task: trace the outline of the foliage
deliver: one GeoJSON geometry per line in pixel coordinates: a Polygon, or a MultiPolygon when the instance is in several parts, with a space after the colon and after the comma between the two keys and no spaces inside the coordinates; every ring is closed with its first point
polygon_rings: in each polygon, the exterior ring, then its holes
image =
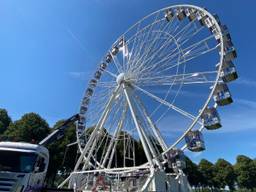
{"type": "Polygon", "coordinates": [[[14,122],[10,124],[4,133],[4,137],[11,141],[19,141],[37,143],[39,142],[48,135],[50,130],[49,127],[48,123],[39,115],[35,113],[26,113],[28,114],[23,115],[21,119],[14,122]]]}
{"type": "Polygon", "coordinates": [[[8,112],[4,109],[0,109],[0,134],[2,134],[7,129],[9,125],[12,121],[8,114],[8,112]]]}
{"type": "Polygon", "coordinates": [[[186,168],[184,169],[184,173],[187,175],[188,179],[189,182],[191,186],[196,187],[196,188],[200,186],[200,181],[202,180],[202,176],[198,169],[198,166],[187,157],[186,158],[186,168]]]}
{"type": "MultiPolygon", "coordinates": [[[[61,174],[64,177],[70,173],[73,170],[76,159],[77,153],[77,149],[76,145],[73,145],[69,147],[67,147],[67,145],[76,141],[75,126],[74,124],[70,124],[67,128],[63,137],[59,140],[49,145],[48,147],[50,155],[50,159],[48,171],[47,176],[48,180],[47,182],[49,186],[53,186],[57,173],[61,174]]],[[[53,129],[50,131],[53,131],[58,127],[64,122],[64,120],[60,120],[55,124],[53,129]]]]}
{"type": "Polygon", "coordinates": [[[214,177],[214,165],[209,161],[205,159],[202,159],[199,164],[198,167],[199,170],[201,174],[202,175],[201,180],[200,182],[202,186],[207,187],[207,186],[211,188],[215,186],[215,183],[213,179],[214,177]]]}
{"type": "Polygon", "coordinates": [[[232,164],[231,164],[227,161],[223,159],[218,159],[216,163],[215,164],[215,174],[214,178],[216,182],[220,188],[225,188],[225,186],[228,186],[230,190],[234,190],[235,181],[236,177],[232,164]]]}
{"type": "Polygon", "coordinates": [[[248,157],[243,155],[239,155],[237,158],[237,161],[234,167],[236,175],[237,175],[237,183],[240,189],[241,188],[250,189],[256,188],[256,168],[255,161],[254,161],[248,157]]]}

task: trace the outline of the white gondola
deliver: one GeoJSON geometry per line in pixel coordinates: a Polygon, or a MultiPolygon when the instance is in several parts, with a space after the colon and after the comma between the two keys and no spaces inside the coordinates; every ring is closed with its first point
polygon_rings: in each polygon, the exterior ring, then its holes
{"type": "Polygon", "coordinates": [[[93,89],[89,88],[86,90],[86,95],[90,97],[93,95],[93,89]]]}
{"type": "Polygon", "coordinates": [[[203,25],[207,26],[205,27],[211,28],[214,24],[213,20],[208,16],[207,15],[203,21],[203,25]]]}
{"type": "Polygon", "coordinates": [[[103,71],[107,68],[107,64],[105,63],[101,63],[100,67],[101,71],[103,71]]]}
{"type": "Polygon", "coordinates": [[[178,149],[174,148],[176,149],[171,149],[168,154],[168,158],[170,163],[171,163],[171,167],[174,168],[185,169],[186,167],[185,156],[183,151],[179,149],[178,149]]]}
{"type": "Polygon", "coordinates": [[[222,68],[220,75],[220,76],[224,82],[229,82],[237,79],[238,78],[238,74],[237,73],[236,68],[232,61],[226,61],[224,60],[222,68]]]}
{"type": "Polygon", "coordinates": [[[87,106],[81,106],[80,110],[80,114],[85,114],[87,112],[88,108],[87,106]]]}
{"type": "Polygon", "coordinates": [[[77,127],[79,131],[85,130],[84,129],[84,125],[82,124],[78,124],[78,126],[77,127]]]}
{"type": "Polygon", "coordinates": [[[112,55],[116,55],[117,54],[119,50],[118,47],[116,47],[116,46],[112,48],[111,53],[112,55]]]}
{"type": "Polygon", "coordinates": [[[203,12],[201,11],[197,11],[196,14],[196,16],[198,20],[201,25],[204,25],[204,21],[207,17],[207,15],[203,12]]]}
{"type": "Polygon", "coordinates": [[[118,43],[118,44],[119,47],[123,47],[126,42],[125,41],[123,38],[121,38],[118,43]]]}
{"type": "Polygon", "coordinates": [[[111,54],[107,54],[106,58],[106,62],[109,63],[112,61],[112,57],[111,54]]]}
{"type": "Polygon", "coordinates": [[[230,61],[235,59],[237,56],[237,55],[236,51],[234,47],[226,47],[225,50],[224,54],[224,58],[226,61],[230,61]]]}
{"type": "Polygon", "coordinates": [[[168,22],[172,20],[170,19],[172,19],[174,15],[172,10],[170,9],[169,9],[165,11],[165,17],[168,22]]]}
{"type": "MultiPolygon", "coordinates": [[[[221,25],[220,27],[221,29],[223,40],[224,43],[228,41],[231,41],[231,37],[228,29],[226,25],[221,25]]],[[[215,38],[219,41],[217,42],[220,42],[220,35],[215,38]]]]}
{"type": "Polygon", "coordinates": [[[228,86],[224,83],[219,83],[219,85],[218,83],[214,92],[213,97],[214,101],[220,106],[222,106],[230,104],[233,102],[230,91],[229,92],[228,86]]]}
{"type": "Polygon", "coordinates": [[[90,98],[88,97],[84,97],[82,101],[82,105],[88,105],[90,101],[90,98]]]}
{"type": "Polygon", "coordinates": [[[80,144],[81,142],[80,146],[83,148],[85,145],[85,139],[82,137],[80,138],[79,139],[80,144]]]}
{"type": "Polygon", "coordinates": [[[185,139],[185,141],[187,145],[187,147],[190,151],[195,152],[199,152],[205,150],[205,146],[202,134],[200,131],[196,130],[197,131],[190,131],[186,134],[185,139]]]}
{"type": "Polygon", "coordinates": [[[215,24],[213,25],[209,28],[210,32],[214,35],[215,38],[219,43],[220,33],[215,24]]]}
{"type": "Polygon", "coordinates": [[[89,86],[89,87],[93,89],[94,88],[95,88],[97,84],[97,80],[96,79],[92,79],[91,81],[90,79],[89,86]]]}
{"type": "Polygon", "coordinates": [[[79,117],[79,121],[81,125],[85,125],[82,123],[84,123],[86,118],[85,117],[84,115],[80,115],[79,117]]]}
{"type": "Polygon", "coordinates": [[[100,79],[102,73],[100,71],[96,71],[95,76],[94,74],[95,79],[98,79],[96,80],[100,79]]]}
{"type": "Polygon", "coordinates": [[[231,40],[232,39],[222,42],[224,43],[224,47],[225,49],[230,48],[234,46],[231,40]]]}
{"type": "Polygon", "coordinates": [[[77,133],[78,137],[81,137],[82,135],[82,131],[78,131],[77,133]]]}
{"type": "Polygon", "coordinates": [[[211,107],[213,108],[206,108],[203,112],[201,116],[201,118],[203,122],[204,127],[209,130],[214,130],[220,128],[221,126],[220,118],[216,109],[217,108],[211,107]]]}
{"type": "Polygon", "coordinates": [[[192,20],[196,19],[196,10],[192,8],[187,8],[186,10],[185,8],[185,13],[189,20],[190,21],[194,21],[192,20]]]}
{"type": "Polygon", "coordinates": [[[183,20],[186,16],[185,12],[183,8],[178,8],[176,11],[176,15],[179,21],[180,19],[180,21],[183,20]]]}
{"type": "Polygon", "coordinates": [[[219,17],[217,14],[214,14],[213,16],[219,25],[221,24],[219,17]]]}

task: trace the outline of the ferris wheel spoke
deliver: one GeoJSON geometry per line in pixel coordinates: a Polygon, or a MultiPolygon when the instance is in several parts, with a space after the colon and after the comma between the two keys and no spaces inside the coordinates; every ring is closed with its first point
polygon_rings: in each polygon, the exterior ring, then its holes
{"type": "Polygon", "coordinates": [[[177,41],[183,36],[187,33],[189,32],[189,29],[190,31],[192,27],[190,26],[193,25],[194,27],[195,23],[196,19],[192,21],[187,23],[178,33],[173,36],[177,39],[177,41]]]}
{"type": "Polygon", "coordinates": [[[177,40],[180,45],[181,46],[188,42],[190,40],[205,28],[202,26],[198,28],[197,29],[195,22],[194,24],[193,31],[189,32],[191,33],[185,34],[177,39],[177,40]]]}
{"type": "Polygon", "coordinates": [[[191,53],[191,55],[187,54],[186,55],[185,59],[181,60],[183,61],[174,62],[176,63],[166,64],[165,68],[156,72],[156,74],[160,74],[172,69],[175,67],[179,66],[180,65],[185,64],[189,61],[193,60],[208,53],[213,51],[217,49],[219,45],[216,45],[216,46],[212,48],[208,48],[207,50],[200,52],[197,53],[192,55],[191,53]],[[169,67],[166,65],[170,65],[169,67]],[[188,57],[189,56],[191,57],[188,57]]]}
{"type": "MultiPolygon", "coordinates": [[[[152,34],[152,32],[154,28],[153,26],[157,26],[155,25],[161,23],[159,27],[158,26],[158,30],[164,31],[164,30],[168,31],[167,29],[171,26],[173,26],[173,21],[175,21],[176,16],[174,16],[170,22],[166,23],[165,18],[158,20],[154,22],[150,25],[149,24],[150,28],[150,31],[146,33],[153,35],[152,34]]],[[[147,47],[147,51],[142,55],[141,54],[137,54],[138,56],[133,59],[133,63],[139,63],[138,61],[142,59],[142,58],[146,56],[145,55],[149,54],[154,46],[153,46],[155,43],[158,38],[159,40],[159,35],[161,35],[159,32],[159,34],[152,36],[155,38],[153,39],[152,39],[150,43],[147,47]]],[[[141,48],[140,51],[142,50],[141,48]]],[[[136,68],[135,66],[134,68],[136,68]]]]}
{"type": "Polygon", "coordinates": [[[84,165],[86,165],[88,164],[92,154],[92,150],[94,150],[96,144],[97,138],[96,140],[98,131],[102,129],[103,125],[105,122],[110,111],[110,108],[113,103],[115,98],[119,91],[120,87],[120,85],[116,87],[116,88],[113,92],[107,104],[106,105],[105,109],[102,114],[92,133],[83,150],[81,153],[81,154],[74,169],[76,171],[78,168],[83,159],[84,159],[85,158],[84,165]],[[86,157],[86,159],[85,156],[85,154],[89,154],[86,157]]]}
{"type": "MultiPolygon", "coordinates": [[[[155,25],[159,23],[159,22],[164,19],[158,19],[160,13],[158,13],[154,18],[152,23],[148,25],[147,25],[144,27],[139,31],[141,33],[136,33],[135,36],[143,36],[139,39],[141,40],[139,44],[138,42],[138,45],[135,50],[136,50],[133,54],[135,59],[138,55],[140,55],[140,53],[142,49],[142,48],[145,44],[145,40],[149,38],[151,34],[151,33],[153,30],[155,25]]],[[[127,61],[133,65],[134,61],[133,62],[127,61]]]]}
{"type": "MultiPolygon", "coordinates": [[[[140,51],[137,57],[135,57],[134,61],[134,65],[135,65],[137,69],[138,67],[137,68],[136,64],[144,63],[141,61],[148,56],[147,55],[151,52],[152,52],[152,49],[157,45],[155,45],[157,41],[160,37],[162,31],[163,31],[167,28],[168,28],[169,24],[170,26],[172,22],[171,22],[167,24],[164,22],[161,23],[157,30],[158,31],[154,30],[153,30],[156,24],[159,24],[160,21],[162,21],[161,19],[159,22],[152,24],[150,31],[146,32],[149,34],[151,34],[151,36],[153,36],[153,39],[152,39],[144,52],[143,54],[142,52],[143,48],[140,48],[140,51]],[[156,33],[157,31],[157,34],[155,35],[153,35],[153,32],[156,33]]],[[[144,40],[144,45],[145,43],[146,42],[148,42],[144,40]]],[[[149,37],[146,39],[147,40],[149,37]]]]}
{"type": "MultiPolygon", "coordinates": [[[[109,52],[113,60],[113,62],[117,69],[118,73],[120,73],[124,70],[120,62],[117,57],[118,56],[113,55],[111,51],[109,52]]],[[[112,75],[114,75],[113,72],[112,75]]]]}
{"type": "MultiPolygon", "coordinates": [[[[148,62],[149,63],[154,59],[156,55],[159,55],[164,48],[176,40],[171,36],[169,36],[169,37],[165,39],[165,41],[160,47],[157,45],[153,44],[152,46],[148,46],[150,49],[143,54],[142,55],[137,61],[138,67],[137,65],[134,69],[134,72],[137,72],[141,70],[146,67],[148,62]],[[153,53],[150,57],[150,59],[148,59],[148,55],[150,54],[153,53]],[[147,64],[146,62],[147,60],[147,64]]],[[[154,41],[153,42],[154,44],[158,40],[160,39],[158,35],[161,35],[162,32],[158,31],[154,41]]]]}
{"type": "Polygon", "coordinates": [[[161,68],[163,69],[161,70],[158,69],[157,74],[162,73],[160,72],[166,71],[175,67],[179,65],[187,62],[200,56],[208,53],[218,48],[219,44],[214,47],[211,48],[207,46],[204,46],[205,50],[201,50],[196,52],[195,48],[198,47],[203,44],[204,45],[206,45],[208,40],[212,39],[215,36],[211,35],[207,37],[198,42],[195,43],[187,47],[182,49],[182,51],[185,54],[181,54],[181,51],[177,51],[182,48],[179,48],[177,47],[173,50],[167,55],[159,61],[155,63],[148,67],[145,68],[140,72],[143,73],[148,71],[152,71],[158,68],[161,68]],[[176,59],[173,58],[180,56],[184,58],[182,61],[173,63],[174,62],[169,62],[176,59]]]}
{"type": "MultiPolygon", "coordinates": [[[[120,123],[120,119],[123,118],[118,115],[121,113],[122,113],[122,108],[123,110],[122,103],[122,99],[118,99],[120,100],[117,102],[115,102],[115,106],[112,107],[112,111],[114,111],[111,116],[114,118],[109,118],[109,124],[106,124],[105,126],[106,132],[105,136],[109,137],[106,139],[102,138],[100,138],[101,145],[98,145],[98,150],[99,150],[101,146],[102,148],[102,144],[105,144],[103,149],[101,153],[101,159],[100,161],[101,167],[105,167],[106,159],[108,156],[110,152],[109,150],[113,147],[109,148],[113,139],[113,135],[112,137],[110,136],[112,132],[111,130],[115,128],[114,135],[118,133],[116,128],[114,127],[119,127],[115,125],[117,125],[120,123]],[[109,140],[107,139],[110,138],[112,138],[109,140]],[[108,144],[108,148],[107,146],[108,144]]],[[[97,154],[98,151],[94,153],[97,154]]]]}
{"type": "Polygon", "coordinates": [[[126,104],[124,109],[123,109],[120,121],[119,121],[116,129],[113,135],[109,144],[109,147],[107,151],[102,164],[103,164],[104,167],[107,161],[108,160],[109,160],[108,163],[107,168],[110,168],[112,163],[113,158],[115,153],[118,140],[120,133],[121,129],[122,131],[123,126],[126,116],[128,108],[128,105],[126,104]]]}
{"type": "Polygon", "coordinates": [[[144,87],[156,86],[170,86],[182,84],[184,85],[197,84],[208,84],[215,83],[216,81],[216,79],[217,71],[209,71],[205,72],[200,72],[185,74],[179,74],[171,76],[168,76],[147,78],[139,80],[136,81],[136,85],[139,85],[144,87]]]}
{"type": "MultiPolygon", "coordinates": [[[[159,76],[145,77],[138,78],[136,82],[140,83],[149,82],[153,82],[151,83],[158,82],[169,82],[174,80],[178,78],[180,79],[181,78],[186,80],[189,79],[194,79],[201,78],[206,79],[206,80],[210,78],[214,78],[217,75],[218,71],[200,71],[196,72],[184,73],[180,74],[170,75],[159,76]],[[214,77],[210,77],[213,76],[215,76],[214,77]]],[[[131,79],[131,81],[135,81],[135,79],[131,79]]]]}
{"type": "MultiPolygon", "coordinates": [[[[196,118],[195,116],[187,112],[172,104],[165,100],[164,100],[157,96],[145,90],[140,87],[136,86],[138,85],[133,85],[133,87],[150,97],[160,103],[170,108],[171,109],[172,109],[184,116],[192,120],[195,120],[196,118]]],[[[197,122],[200,124],[201,124],[201,122],[197,122]]]]}
{"type": "Polygon", "coordinates": [[[123,45],[120,49],[122,52],[122,58],[124,71],[127,71],[129,66],[126,64],[128,62],[130,55],[128,45],[126,41],[126,40],[125,36],[122,36],[123,45]]]}
{"type": "MultiPolygon", "coordinates": [[[[155,57],[166,45],[171,44],[171,42],[175,40],[172,35],[169,35],[168,33],[164,32],[165,27],[163,30],[159,29],[156,31],[157,33],[154,38],[151,42],[147,49],[143,54],[139,55],[139,58],[136,59],[136,64],[139,64],[139,66],[136,66],[134,69],[138,71],[139,70],[140,70],[142,66],[146,65],[147,61],[149,61],[155,57]],[[168,34],[168,37],[163,44],[159,48],[156,43],[159,39],[162,34],[168,34]],[[154,53],[149,57],[147,56],[151,53],[154,53]]],[[[164,26],[167,27],[168,25],[164,26]]]]}
{"type": "Polygon", "coordinates": [[[108,71],[110,70],[105,69],[105,72],[112,77],[115,78],[118,76],[112,72],[108,71]]]}
{"type": "MultiPolygon", "coordinates": [[[[134,57],[135,53],[136,55],[135,47],[139,45],[135,45],[138,44],[139,38],[139,37],[142,33],[142,30],[140,29],[141,25],[141,22],[140,22],[138,23],[137,24],[136,31],[135,35],[136,34],[133,38],[131,50],[130,55],[131,53],[131,57],[129,58],[127,64],[128,62],[130,66],[131,64],[131,58],[134,57]]],[[[130,39],[127,43],[129,42],[130,45],[130,39]]]]}
{"type": "Polygon", "coordinates": [[[96,84],[100,87],[115,87],[116,85],[116,81],[107,81],[105,82],[101,81],[96,84]]]}
{"type": "MultiPolygon", "coordinates": [[[[169,37],[161,47],[157,47],[156,50],[157,48],[156,52],[149,57],[147,58],[142,62],[140,63],[143,63],[145,66],[148,62],[152,61],[152,60],[165,46],[169,44],[173,41],[176,45],[177,44],[175,36],[172,35],[172,32],[163,31],[165,30],[163,29],[161,30],[160,28],[159,32],[160,36],[162,34],[167,34],[169,37]],[[172,40],[169,42],[167,41],[172,40]]],[[[175,31],[178,29],[176,28],[173,30],[175,31]]],[[[157,40],[157,38],[160,38],[158,37],[154,38],[157,40]]],[[[146,57],[148,54],[147,52],[146,57]]]]}

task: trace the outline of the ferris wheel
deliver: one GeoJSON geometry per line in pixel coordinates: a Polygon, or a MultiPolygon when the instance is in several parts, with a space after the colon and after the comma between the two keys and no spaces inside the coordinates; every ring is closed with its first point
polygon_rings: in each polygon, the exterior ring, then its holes
{"type": "Polygon", "coordinates": [[[114,42],[101,61],[88,85],[81,103],[80,116],[76,131],[80,155],[76,165],[74,171],[68,179],[84,190],[93,191],[100,185],[104,186],[104,190],[111,188],[115,191],[129,190],[142,191],[149,187],[157,170],[166,175],[167,169],[173,169],[172,173],[177,175],[184,166],[183,153],[185,149],[195,152],[204,150],[205,146],[202,134],[202,129],[213,130],[221,127],[221,122],[216,107],[233,103],[227,84],[238,77],[233,61],[237,56],[227,27],[221,23],[217,15],[213,15],[203,8],[190,5],[175,5],[157,11],[143,18],[131,27],[114,42]]]}

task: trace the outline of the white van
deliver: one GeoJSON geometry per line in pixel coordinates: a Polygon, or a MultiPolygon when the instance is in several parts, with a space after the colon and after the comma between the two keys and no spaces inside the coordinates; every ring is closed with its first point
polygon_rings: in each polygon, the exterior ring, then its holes
{"type": "Polygon", "coordinates": [[[0,142],[0,192],[37,192],[41,190],[44,185],[44,182],[46,175],[49,162],[49,154],[48,150],[44,147],[40,145],[18,142],[0,142]]]}

